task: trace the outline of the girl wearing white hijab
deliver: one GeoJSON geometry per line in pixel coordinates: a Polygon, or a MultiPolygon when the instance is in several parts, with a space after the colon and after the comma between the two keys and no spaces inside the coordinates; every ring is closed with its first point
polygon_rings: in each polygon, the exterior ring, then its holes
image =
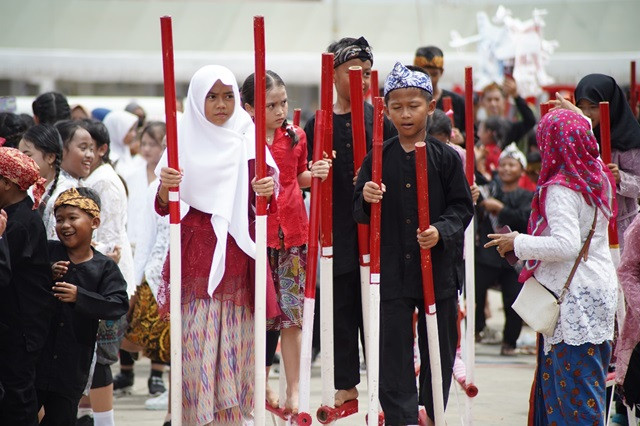
{"type": "Polygon", "coordinates": [[[110,144],[109,160],[115,165],[115,170],[122,176],[127,174],[136,167],[142,166],[144,162],[140,156],[132,157],[129,146],[135,139],[137,130],[138,118],[135,114],[122,110],[115,110],[108,113],[104,118],[103,122],[109,132],[110,144]]]}
{"type": "MultiPolygon", "coordinates": [[[[255,166],[255,128],[249,115],[241,106],[237,83],[231,71],[222,66],[210,65],[195,72],[190,84],[184,113],[178,128],[180,172],[167,167],[167,152],[163,156],[156,170],[162,180],[156,198],[156,211],[162,215],[168,214],[168,190],[179,185],[181,200],[191,207],[181,223],[182,243],[183,411],[183,423],[191,425],[238,425],[250,419],[253,408],[253,263],[255,256],[255,244],[253,240],[254,200],[256,195],[266,196],[270,201],[277,179],[277,166],[267,150],[267,161],[271,176],[256,181],[253,177],[255,166]]],[[[167,314],[169,302],[168,258],[163,271],[163,282],[158,294],[160,314],[167,314]]],[[[267,317],[279,314],[271,277],[268,273],[267,317]]],[[[268,208],[274,212],[274,201],[268,208]]]]}

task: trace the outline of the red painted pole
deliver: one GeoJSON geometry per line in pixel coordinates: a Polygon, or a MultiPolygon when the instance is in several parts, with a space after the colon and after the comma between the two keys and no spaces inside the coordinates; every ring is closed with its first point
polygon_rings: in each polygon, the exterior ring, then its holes
{"type": "Polygon", "coordinates": [[[293,119],[293,124],[296,126],[300,126],[301,114],[301,109],[297,108],[295,110],[294,108],[293,119]]]}
{"type": "MultiPolygon", "coordinates": [[[[382,157],[383,135],[383,119],[384,115],[383,108],[383,97],[374,97],[373,101],[374,107],[374,119],[372,155],[372,181],[381,186],[382,174],[382,157]]],[[[372,277],[371,284],[379,284],[380,264],[380,231],[381,209],[381,203],[371,203],[370,230],[370,253],[371,257],[370,272],[372,277]],[[377,274],[378,281],[374,282],[373,277],[377,274]]]]}
{"type": "MultiPolygon", "coordinates": [[[[313,178],[311,186],[311,195],[310,212],[307,266],[306,274],[307,280],[305,287],[305,298],[315,299],[318,258],[318,240],[320,225],[320,215],[321,201],[322,182],[320,178],[313,178]]],[[[314,141],[322,141],[325,121],[325,112],[317,109],[315,118],[314,141]]],[[[314,143],[313,155],[312,159],[314,162],[319,161],[322,157],[323,147],[321,143],[314,143]]]]}
{"type": "MultiPolygon", "coordinates": [[[[426,143],[422,142],[415,143],[416,150],[415,154],[419,218],[419,227],[421,231],[428,229],[430,225],[429,198],[428,189],[427,162],[427,156],[426,143]]],[[[420,249],[423,285],[423,294],[425,301],[425,309],[427,314],[431,314],[430,307],[435,305],[435,297],[433,287],[433,283],[432,266],[430,249],[424,250],[420,249]]]]}
{"type": "MultiPolygon", "coordinates": [[[[323,53],[322,58],[321,101],[321,108],[324,113],[325,120],[324,125],[324,132],[320,135],[320,139],[314,139],[314,143],[323,146],[324,153],[330,158],[332,158],[333,146],[333,86],[334,70],[333,66],[334,56],[332,53],[323,53]]],[[[332,197],[333,168],[330,168],[329,174],[322,185],[323,190],[322,193],[321,246],[331,251],[327,256],[332,256],[332,229],[333,231],[332,197]]]]}
{"type": "MultiPolygon", "coordinates": [[[[609,102],[600,102],[599,106],[600,114],[600,124],[601,146],[601,154],[603,162],[608,166],[612,161],[610,131],[610,121],[609,102]]],[[[609,223],[608,233],[609,235],[609,244],[611,249],[619,249],[619,240],[617,228],[617,217],[612,217],[609,223]]]]}
{"type": "Polygon", "coordinates": [[[549,111],[551,107],[551,104],[548,102],[543,102],[545,103],[541,103],[540,106],[541,118],[545,116],[549,111]]]}
{"type": "Polygon", "coordinates": [[[454,116],[452,101],[451,97],[447,96],[442,98],[443,104],[443,110],[447,116],[448,116],[451,121],[452,126],[455,127],[454,116]]]}
{"type": "Polygon", "coordinates": [[[371,73],[371,80],[370,87],[371,101],[373,105],[375,98],[379,96],[379,88],[378,71],[376,70],[372,70],[371,73]]]}
{"type": "Polygon", "coordinates": [[[465,122],[466,140],[465,144],[466,156],[465,172],[469,186],[472,185],[474,181],[474,162],[475,158],[474,145],[474,126],[473,103],[473,84],[472,67],[465,67],[465,122]]]}
{"type": "MultiPolygon", "coordinates": [[[[172,21],[170,16],[164,16],[160,18],[161,24],[163,60],[164,90],[165,102],[166,130],[168,161],[168,167],[179,170],[177,136],[176,99],[174,68],[173,42],[172,37],[172,21]]],[[[174,196],[169,196],[170,224],[176,224],[180,222],[180,218],[178,188],[172,188],[169,192],[175,192],[174,196]]]]}
{"type": "MultiPolygon", "coordinates": [[[[350,67],[349,72],[351,107],[351,111],[353,142],[353,151],[354,173],[358,172],[361,166],[367,151],[366,146],[366,137],[364,121],[364,108],[362,72],[362,67],[350,67]]],[[[367,225],[358,224],[358,239],[360,255],[360,265],[364,266],[369,264],[368,229],[367,225]]]]}
{"type": "MultiPolygon", "coordinates": [[[[254,16],[255,68],[254,90],[255,96],[254,104],[255,108],[256,149],[255,162],[255,176],[256,180],[266,177],[266,117],[265,113],[266,93],[265,43],[264,24],[264,16],[254,16]]],[[[256,203],[256,215],[266,215],[266,210],[267,202],[266,197],[262,197],[258,196],[256,203]]]]}
{"type": "Polygon", "coordinates": [[[637,98],[636,75],[636,61],[631,61],[630,66],[630,98],[629,98],[632,111],[635,116],[636,113],[637,98]]]}

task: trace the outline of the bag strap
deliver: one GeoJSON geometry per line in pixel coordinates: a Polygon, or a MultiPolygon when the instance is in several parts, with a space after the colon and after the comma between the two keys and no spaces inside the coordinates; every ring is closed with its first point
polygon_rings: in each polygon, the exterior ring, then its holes
{"type": "Polygon", "coordinates": [[[582,257],[584,261],[587,261],[590,243],[595,232],[597,220],[598,206],[595,207],[594,217],[589,234],[579,253],[571,271],[566,282],[558,299],[558,304],[562,303],[563,300],[568,290],[568,288],[574,276],[578,266],[582,257]]]}

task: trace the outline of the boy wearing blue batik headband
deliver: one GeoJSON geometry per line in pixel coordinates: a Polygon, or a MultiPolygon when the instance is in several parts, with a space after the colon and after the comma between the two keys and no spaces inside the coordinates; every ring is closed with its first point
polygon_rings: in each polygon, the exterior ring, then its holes
{"type": "Polygon", "coordinates": [[[385,416],[385,425],[418,424],[418,405],[425,405],[429,419],[434,418],[421,275],[420,248],[431,249],[442,372],[445,403],[449,392],[457,341],[457,291],[461,286],[454,266],[464,232],[473,214],[471,195],[459,156],[454,150],[431,136],[427,136],[427,120],[436,108],[430,78],[424,73],[409,70],[397,62],[384,84],[385,110],[398,131],[398,136],[385,141],[383,146],[382,187],[371,181],[371,153],[366,156],[356,182],[354,198],[354,216],[358,223],[370,223],[370,204],[382,202],[381,243],[381,302],[380,321],[381,325],[380,400],[385,416]],[[415,142],[427,142],[429,200],[431,224],[425,231],[418,231],[418,212],[416,187],[415,142]],[[415,308],[419,309],[418,334],[421,359],[420,392],[416,389],[413,355],[414,342],[412,320],[415,308]]]}

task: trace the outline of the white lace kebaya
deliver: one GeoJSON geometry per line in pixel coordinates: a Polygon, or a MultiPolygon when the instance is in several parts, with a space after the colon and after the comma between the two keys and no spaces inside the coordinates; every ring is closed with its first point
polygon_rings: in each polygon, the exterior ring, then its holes
{"type": "MultiPolygon", "coordinates": [[[[616,272],[611,259],[607,235],[608,219],[599,210],[595,233],[590,244],[587,261],[581,261],[570,285],[568,293],[561,306],[559,319],[553,336],[544,338],[544,350],[547,354],[552,345],[561,342],[576,346],[586,343],[600,344],[607,340],[613,339],[614,319],[617,302],[617,281],[616,272]]],[[[523,260],[535,259],[541,261],[533,276],[558,296],[564,285],[591,227],[595,208],[587,204],[582,194],[560,185],[551,185],[547,188],[546,211],[548,226],[539,236],[520,234],[515,238],[514,245],[516,255],[523,260]]]]}

